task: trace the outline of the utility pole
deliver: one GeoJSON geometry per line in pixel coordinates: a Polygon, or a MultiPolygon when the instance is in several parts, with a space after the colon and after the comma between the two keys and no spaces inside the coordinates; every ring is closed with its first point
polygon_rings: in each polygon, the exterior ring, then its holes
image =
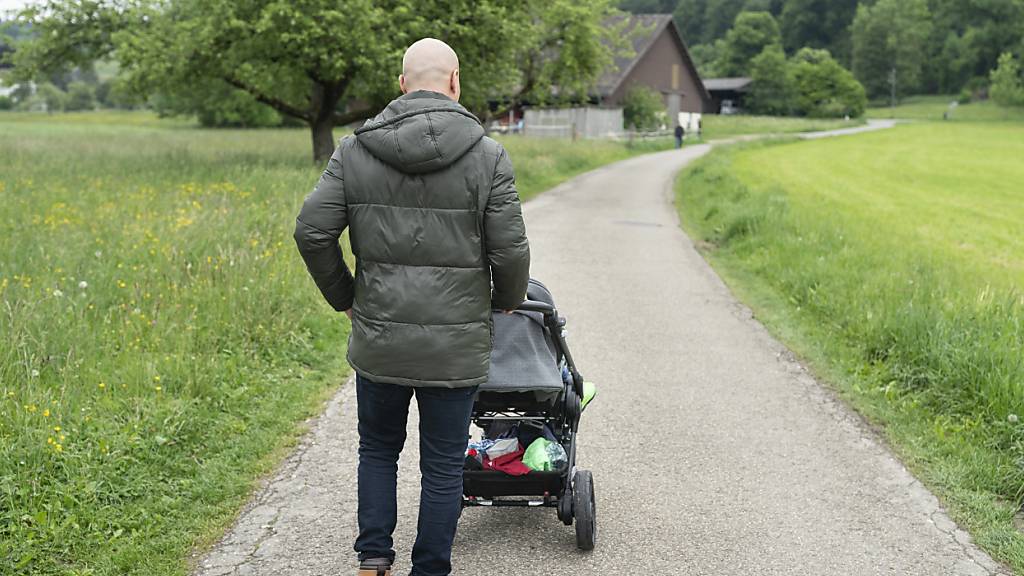
{"type": "Polygon", "coordinates": [[[891,91],[891,108],[895,110],[896,104],[896,88],[897,84],[896,71],[896,67],[894,66],[890,69],[889,80],[891,91]]]}

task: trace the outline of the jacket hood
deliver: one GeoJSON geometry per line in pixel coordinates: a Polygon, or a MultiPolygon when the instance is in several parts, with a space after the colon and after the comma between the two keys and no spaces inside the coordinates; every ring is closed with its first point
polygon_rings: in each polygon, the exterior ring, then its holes
{"type": "Polygon", "coordinates": [[[478,119],[459,104],[442,94],[428,91],[415,91],[394,100],[376,117],[368,121],[355,131],[356,139],[376,157],[401,172],[414,174],[427,173],[443,169],[459,159],[483,137],[484,131],[478,119]]]}

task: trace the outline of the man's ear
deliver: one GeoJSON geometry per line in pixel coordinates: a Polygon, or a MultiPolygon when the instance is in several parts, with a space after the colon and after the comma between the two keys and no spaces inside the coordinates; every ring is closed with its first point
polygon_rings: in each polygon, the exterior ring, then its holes
{"type": "Polygon", "coordinates": [[[460,73],[459,69],[455,69],[452,73],[450,80],[450,89],[454,97],[457,102],[461,94],[460,77],[460,73]]]}
{"type": "Polygon", "coordinates": [[[398,78],[399,83],[401,92],[404,94],[408,93],[407,88],[406,90],[405,79],[404,74],[400,74],[398,78]]]}

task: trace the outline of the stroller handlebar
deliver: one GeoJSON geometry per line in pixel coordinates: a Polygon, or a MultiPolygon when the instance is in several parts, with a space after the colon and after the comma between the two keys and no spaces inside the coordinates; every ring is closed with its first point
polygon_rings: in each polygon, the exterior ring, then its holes
{"type": "Polygon", "coordinates": [[[555,308],[551,305],[543,302],[527,300],[519,305],[516,309],[517,311],[532,312],[543,313],[545,316],[550,315],[555,313],[555,308]]]}

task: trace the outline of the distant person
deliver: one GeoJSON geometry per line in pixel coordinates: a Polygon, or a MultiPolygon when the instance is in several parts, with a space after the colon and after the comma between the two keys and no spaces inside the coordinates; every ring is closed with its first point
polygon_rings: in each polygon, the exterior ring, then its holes
{"type": "Polygon", "coordinates": [[[487,379],[491,346],[491,308],[513,311],[524,300],[529,277],[529,249],[510,157],[500,144],[486,136],[477,118],[457,103],[461,92],[457,53],[440,40],[426,38],[413,43],[405,53],[399,83],[403,95],[341,142],[296,220],[295,239],[309,271],[327,302],[336,310],[345,312],[353,322],[347,357],[356,373],[359,445],[358,488],[358,536],[355,542],[362,576],[389,575],[395,556],[392,535],[397,523],[396,487],[397,461],[404,444],[409,403],[414,394],[419,408],[421,491],[417,536],[412,552],[412,576],[447,576],[451,570],[451,549],[462,504],[462,469],[476,387],[487,379]],[[347,227],[357,263],[354,279],[343,259],[338,238],[347,227]]]}
{"type": "Polygon", "coordinates": [[[677,124],[674,130],[675,141],[676,143],[676,148],[678,149],[682,147],[685,131],[682,125],[677,124]]]}

